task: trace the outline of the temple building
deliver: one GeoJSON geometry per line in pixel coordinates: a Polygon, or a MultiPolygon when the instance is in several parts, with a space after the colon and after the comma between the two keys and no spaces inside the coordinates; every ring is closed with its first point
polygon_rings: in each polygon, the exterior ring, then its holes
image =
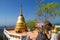
{"type": "Polygon", "coordinates": [[[15,28],[4,28],[3,40],[23,40],[24,36],[26,39],[27,35],[26,31],[27,29],[26,28],[25,21],[24,17],[22,13],[22,5],[20,8],[20,14],[16,23],[16,24],[15,28]]]}

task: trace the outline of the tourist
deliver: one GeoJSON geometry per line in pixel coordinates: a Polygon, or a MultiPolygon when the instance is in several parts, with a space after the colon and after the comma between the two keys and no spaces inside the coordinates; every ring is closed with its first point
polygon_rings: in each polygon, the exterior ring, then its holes
{"type": "Polygon", "coordinates": [[[44,35],[42,30],[39,30],[38,35],[36,39],[37,40],[44,40],[44,35]]]}
{"type": "Polygon", "coordinates": [[[44,32],[43,27],[41,27],[37,29],[39,29],[39,32],[36,40],[50,40],[49,36],[48,38],[49,35],[47,36],[46,32],[47,33],[46,29],[44,32]]]}
{"type": "Polygon", "coordinates": [[[48,29],[45,29],[45,40],[50,40],[50,35],[48,29]]]}
{"type": "Polygon", "coordinates": [[[55,27],[52,31],[51,35],[51,39],[49,40],[58,40],[58,32],[56,28],[55,27]]]}

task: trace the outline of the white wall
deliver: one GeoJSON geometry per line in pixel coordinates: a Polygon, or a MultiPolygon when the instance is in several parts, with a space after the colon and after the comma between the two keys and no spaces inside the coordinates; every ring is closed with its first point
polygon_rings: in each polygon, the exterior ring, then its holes
{"type": "Polygon", "coordinates": [[[60,25],[55,25],[55,27],[60,27],[60,25]]]}

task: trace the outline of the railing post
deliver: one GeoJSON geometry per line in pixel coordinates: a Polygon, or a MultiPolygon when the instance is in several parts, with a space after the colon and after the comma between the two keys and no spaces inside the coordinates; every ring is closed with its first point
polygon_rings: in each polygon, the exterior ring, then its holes
{"type": "Polygon", "coordinates": [[[20,40],[22,39],[22,35],[20,35],[20,40]]]}

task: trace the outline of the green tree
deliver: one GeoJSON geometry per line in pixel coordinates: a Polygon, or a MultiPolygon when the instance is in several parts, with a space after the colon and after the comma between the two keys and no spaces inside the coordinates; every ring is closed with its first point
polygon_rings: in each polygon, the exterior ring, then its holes
{"type": "Polygon", "coordinates": [[[36,0],[36,13],[38,17],[38,18],[40,22],[40,19],[43,15],[45,17],[45,21],[47,19],[49,19],[49,17],[53,17],[54,18],[57,14],[60,15],[60,11],[58,11],[58,8],[60,8],[60,4],[55,2],[56,3],[52,2],[47,4],[44,4],[44,1],[46,0],[36,0]]]}
{"type": "Polygon", "coordinates": [[[31,19],[27,21],[26,24],[27,28],[31,30],[34,30],[35,29],[35,25],[37,22],[37,20],[35,19],[31,19]]]}
{"type": "Polygon", "coordinates": [[[59,4],[58,3],[48,3],[48,4],[44,4],[42,5],[43,14],[45,14],[43,15],[45,17],[45,20],[44,20],[46,25],[45,25],[45,29],[48,29],[49,30],[51,28],[52,24],[48,21],[49,17],[55,18],[56,15],[60,15],[60,12],[57,10],[59,8],[59,4]],[[44,15],[45,15],[45,16],[44,15]],[[51,25],[51,26],[50,25],[51,25]]]}
{"type": "Polygon", "coordinates": [[[3,40],[3,36],[4,35],[0,34],[0,40],[3,40]]]}
{"type": "MultiPolygon", "coordinates": [[[[36,13],[39,18],[38,19],[40,19],[43,16],[45,18],[45,20],[42,18],[43,21],[45,22],[45,21],[47,22],[50,23],[48,19],[49,19],[49,17],[55,18],[56,15],[60,15],[60,11],[58,11],[58,8],[60,8],[60,6],[59,3],[53,3],[52,1],[51,3],[45,4],[43,2],[45,1],[42,1],[42,0],[36,0],[37,2],[36,4],[37,7],[36,7],[36,13]]],[[[46,25],[47,27],[46,28],[48,28],[49,30],[50,26],[48,24],[46,25]]],[[[40,21],[40,20],[39,20],[40,21]]],[[[45,23],[46,24],[46,23],[45,23]]]]}
{"type": "Polygon", "coordinates": [[[47,20],[44,21],[45,24],[44,29],[52,30],[51,29],[52,26],[51,22],[50,22],[47,20]]]}
{"type": "Polygon", "coordinates": [[[57,14],[60,15],[60,13],[57,9],[59,8],[59,4],[57,3],[50,3],[46,4],[42,4],[42,9],[44,14],[45,12],[45,19],[48,19],[50,17],[55,17],[57,14]]]}
{"type": "Polygon", "coordinates": [[[37,19],[39,23],[41,19],[40,17],[42,16],[42,11],[41,7],[44,1],[45,0],[36,0],[36,9],[37,19]]]}

